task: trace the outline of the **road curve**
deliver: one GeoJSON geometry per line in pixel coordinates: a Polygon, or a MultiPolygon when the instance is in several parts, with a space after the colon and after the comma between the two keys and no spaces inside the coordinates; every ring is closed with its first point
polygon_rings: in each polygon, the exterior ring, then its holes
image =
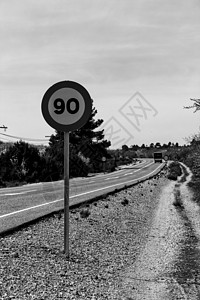
{"type": "MultiPolygon", "coordinates": [[[[50,213],[58,210],[63,209],[63,181],[58,181],[56,182],[52,182],[24,185],[24,186],[0,189],[0,233],[2,233],[50,213]]],[[[146,179],[155,175],[163,168],[164,164],[155,164],[152,159],[144,159],[141,164],[127,166],[117,171],[110,173],[102,174],[85,178],[78,178],[70,179],[70,206],[76,205],[78,204],[124,187],[125,186],[129,186],[146,179]]]]}

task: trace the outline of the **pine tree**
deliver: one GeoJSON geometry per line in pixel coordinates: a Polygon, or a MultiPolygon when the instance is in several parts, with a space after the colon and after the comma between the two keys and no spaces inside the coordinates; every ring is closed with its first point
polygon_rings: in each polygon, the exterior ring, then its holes
{"type": "MultiPolygon", "coordinates": [[[[87,123],[81,128],[70,133],[70,137],[69,139],[70,143],[69,147],[70,151],[70,176],[83,176],[88,174],[89,170],[89,167],[92,172],[100,170],[103,156],[110,157],[107,150],[111,143],[104,139],[103,130],[95,130],[103,123],[102,119],[95,120],[95,115],[97,114],[97,110],[93,107],[91,115],[87,123]]],[[[59,170],[61,178],[63,173],[64,146],[64,136],[63,132],[56,131],[55,135],[51,135],[49,142],[49,146],[46,151],[46,155],[47,159],[56,162],[56,168],[59,170]]]]}

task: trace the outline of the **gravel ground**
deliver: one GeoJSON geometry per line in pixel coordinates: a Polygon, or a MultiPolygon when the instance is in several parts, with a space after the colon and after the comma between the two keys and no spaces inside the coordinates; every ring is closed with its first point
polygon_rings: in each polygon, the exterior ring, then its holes
{"type": "Polygon", "coordinates": [[[122,281],[120,276],[124,270],[133,264],[141,249],[144,245],[150,229],[154,214],[162,188],[168,183],[163,170],[159,175],[149,180],[95,202],[84,208],[79,208],[70,212],[70,257],[68,261],[63,252],[63,230],[64,224],[63,213],[55,214],[51,217],[45,218],[39,222],[14,233],[0,238],[0,300],[13,299],[17,300],[32,299],[42,300],[47,299],[118,299],[123,300],[119,296],[122,281]],[[82,215],[86,210],[90,213],[87,218],[82,215]]]}

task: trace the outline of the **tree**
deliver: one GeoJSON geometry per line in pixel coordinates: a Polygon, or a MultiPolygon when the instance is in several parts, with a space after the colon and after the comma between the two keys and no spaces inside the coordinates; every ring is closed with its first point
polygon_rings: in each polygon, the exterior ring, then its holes
{"type": "Polygon", "coordinates": [[[155,148],[161,148],[161,146],[160,142],[158,142],[155,144],[155,148]]]}
{"type": "Polygon", "coordinates": [[[132,145],[130,148],[135,151],[136,151],[140,148],[139,147],[136,143],[136,145],[132,145]]]}
{"type": "Polygon", "coordinates": [[[129,150],[129,147],[126,145],[122,145],[122,151],[124,151],[124,152],[129,150]]]}
{"type": "MultiPolygon", "coordinates": [[[[110,156],[107,151],[107,148],[111,145],[110,141],[104,140],[104,135],[103,130],[95,130],[103,123],[102,119],[95,120],[94,118],[98,111],[93,106],[91,115],[87,123],[81,128],[70,133],[70,176],[82,176],[87,175],[90,167],[90,171],[99,171],[102,167],[102,157],[110,158],[110,156]]],[[[64,143],[64,135],[62,132],[56,131],[56,134],[51,136],[49,142],[49,146],[46,150],[46,158],[52,160],[56,163],[53,167],[55,172],[59,172],[58,177],[63,177],[63,163],[64,157],[63,153],[64,143]]]]}
{"type": "Polygon", "coordinates": [[[29,144],[22,141],[18,141],[12,146],[10,146],[8,150],[0,155],[0,167],[2,180],[9,181],[22,181],[33,182],[38,179],[42,167],[41,158],[39,152],[37,148],[29,144]]]}
{"type": "Polygon", "coordinates": [[[168,147],[169,146],[165,143],[163,143],[162,148],[164,148],[164,149],[168,147]]]}
{"type": "Polygon", "coordinates": [[[173,145],[172,144],[170,141],[168,144],[168,148],[169,148],[173,145]]]}
{"type": "Polygon", "coordinates": [[[192,106],[189,106],[183,107],[187,109],[194,108],[195,108],[195,109],[194,113],[198,111],[199,109],[200,111],[200,99],[191,99],[193,98],[189,99],[194,102],[192,106]]]}
{"type": "Polygon", "coordinates": [[[150,143],[150,147],[149,145],[150,148],[154,148],[154,143],[150,143]]]}
{"type": "Polygon", "coordinates": [[[199,145],[200,141],[200,132],[198,132],[198,133],[190,135],[189,137],[185,138],[185,139],[187,143],[192,145],[193,143],[193,145],[198,143],[199,145]]]}

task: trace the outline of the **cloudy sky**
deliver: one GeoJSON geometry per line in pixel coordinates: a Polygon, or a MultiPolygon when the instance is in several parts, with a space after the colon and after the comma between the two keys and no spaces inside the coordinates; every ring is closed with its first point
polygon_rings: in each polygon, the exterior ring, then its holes
{"type": "MultiPolygon", "coordinates": [[[[9,128],[5,133],[1,128],[0,133],[33,139],[44,139],[46,135],[50,135],[55,132],[45,121],[41,113],[41,103],[43,95],[50,86],[59,81],[68,80],[76,81],[84,86],[90,94],[98,111],[97,117],[103,119],[106,136],[112,143],[114,147],[119,147],[125,143],[129,145],[156,142],[166,143],[170,141],[185,144],[184,138],[199,131],[200,121],[200,114],[182,108],[191,104],[190,98],[200,98],[200,0],[73,0],[37,0],[0,0],[0,97],[0,126],[5,125],[9,128]]],[[[8,137],[0,135],[0,140],[15,140],[8,137]]]]}

